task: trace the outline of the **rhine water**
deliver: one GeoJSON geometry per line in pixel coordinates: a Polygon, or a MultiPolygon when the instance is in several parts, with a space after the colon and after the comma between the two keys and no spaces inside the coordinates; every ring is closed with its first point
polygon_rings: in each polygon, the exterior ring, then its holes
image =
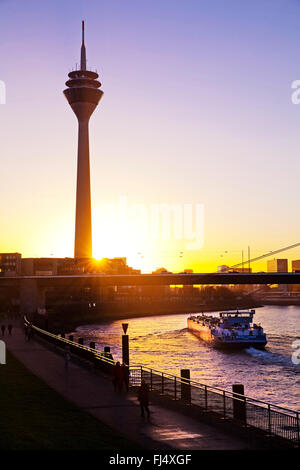
{"type": "Polygon", "coordinates": [[[76,330],[76,335],[84,337],[86,342],[95,341],[98,349],[103,350],[104,346],[110,346],[114,359],[121,361],[122,354],[121,347],[122,323],[129,323],[128,333],[130,340],[130,359],[131,363],[143,364],[156,369],[178,375],[181,368],[191,369],[191,379],[205,384],[231,390],[232,383],[242,383],[245,387],[245,395],[296,410],[300,410],[300,364],[297,366],[297,349],[300,350],[300,306],[281,307],[277,306],[267,306],[256,309],[255,322],[262,325],[267,335],[268,343],[264,351],[251,348],[236,352],[226,352],[213,349],[187,329],[187,318],[190,314],[173,314],[161,316],[148,316],[80,326],[76,330]]]}

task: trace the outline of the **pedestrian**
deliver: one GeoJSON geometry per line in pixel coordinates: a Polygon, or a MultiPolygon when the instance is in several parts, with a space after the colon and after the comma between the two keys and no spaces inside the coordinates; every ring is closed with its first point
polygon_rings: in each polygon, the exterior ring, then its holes
{"type": "Polygon", "coordinates": [[[3,337],[5,334],[5,325],[1,325],[2,335],[3,337]]]}
{"type": "Polygon", "coordinates": [[[70,350],[69,346],[66,346],[65,351],[65,369],[68,370],[69,363],[71,358],[70,351],[70,350]]]}
{"type": "Polygon", "coordinates": [[[117,391],[118,389],[119,393],[122,389],[123,383],[123,372],[121,367],[120,362],[117,362],[114,367],[113,372],[113,380],[114,390],[117,391]]]}
{"type": "Polygon", "coordinates": [[[127,364],[123,363],[121,367],[122,367],[122,370],[123,380],[125,387],[127,393],[129,389],[129,374],[130,374],[129,370],[129,366],[127,364]]]}
{"type": "Polygon", "coordinates": [[[27,338],[28,342],[30,342],[32,334],[32,328],[30,323],[27,327],[27,338]]]}
{"type": "Polygon", "coordinates": [[[141,414],[142,418],[144,415],[144,410],[146,410],[148,418],[149,418],[150,414],[149,405],[149,389],[147,383],[144,381],[146,380],[142,380],[138,395],[138,401],[140,402],[141,414]]]}
{"type": "Polygon", "coordinates": [[[10,323],[8,326],[8,330],[10,337],[12,333],[12,326],[10,323]]]}

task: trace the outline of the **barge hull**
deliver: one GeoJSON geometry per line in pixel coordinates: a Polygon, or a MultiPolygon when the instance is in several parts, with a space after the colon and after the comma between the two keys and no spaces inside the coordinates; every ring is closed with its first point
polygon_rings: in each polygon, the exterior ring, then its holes
{"type": "Polygon", "coordinates": [[[211,334],[210,329],[206,327],[201,326],[193,321],[188,319],[188,330],[197,336],[206,343],[211,346],[218,349],[229,350],[236,350],[247,349],[251,347],[258,349],[264,349],[268,341],[262,340],[247,340],[241,341],[237,340],[223,341],[211,334]]]}

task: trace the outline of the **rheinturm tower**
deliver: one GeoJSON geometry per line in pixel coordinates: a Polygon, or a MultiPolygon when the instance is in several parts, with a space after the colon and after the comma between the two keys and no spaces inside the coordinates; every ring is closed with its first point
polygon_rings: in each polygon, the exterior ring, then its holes
{"type": "Polygon", "coordinates": [[[66,97],[78,120],[78,146],[77,169],[76,208],[75,233],[75,241],[74,258],[92,258],[92,234],[91,211],[90,173],[89,150],[89,120],[93,112],[97,106],[103,94],[100,88],[101,84],[98,80],[98,74],[93,71],[87,70],[86,59],[86,52],[84,34],[84,21],[82,21],[82,39],[80,65],[80,69],[72,71],[68,75],[69,79],[66,83],[67,88],[63,92],[66,97]]]}

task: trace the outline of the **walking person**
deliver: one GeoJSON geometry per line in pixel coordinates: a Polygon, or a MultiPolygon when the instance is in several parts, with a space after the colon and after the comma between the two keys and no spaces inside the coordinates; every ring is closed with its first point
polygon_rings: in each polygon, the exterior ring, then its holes
{"type": "Polygon", "coordinates": [[[69,366],[70,358],[71,360],[70,350],[69,346],[66,346],[65,351],[65,369],[68,370],[69,366]]]}
{"type": "Polygon", "coordinates": [[[27,324],[24,324],[24,330],[25,336],[25,340],[28,340],[28,328],[27,324]]]}
{"type": "Polygon", "coordinates": [[[2,336],[6,335],[5,334],[5,325],[1,325],[2,336]]]}
{"type": "Polygon", "coordinates": [[[30,323],[27,327],[27,339],[29,343],[31,340],[32,332],[32,328],[30,323]]]}
{"type": "Polygon", "coordinates": [[[149,402],[149,389],[147,383],[146,384],[145,380],[142,380],[138,395],[138,401],[140,402],[141,414],[142,418],[144,415],[144,410],[146,410],[148,419],[150,417],[149,402]]]}
{"type": "Polygon", "coordinates": [[[129,390],[129,374],[130,374],[129,370],[129,366],[127,364],[123,363],[121,367],[122,368],[123,382],[125,386],[126,392],[130,391],[129,390]]]}
{"type": "Polygon", "coordinates": [[[118,389],[119,393],[122,389],[123,383],[123,372],[121,367],[120,362],[117,362],[114,367],[113,372],[113,380],[114,390],[117,391],[118,389]]]}
{"type": "Polygon", "coordinates": [[[10,323],[8,326],[8,332],[11,337],[12,334],[12,326],[10,323]]]}

